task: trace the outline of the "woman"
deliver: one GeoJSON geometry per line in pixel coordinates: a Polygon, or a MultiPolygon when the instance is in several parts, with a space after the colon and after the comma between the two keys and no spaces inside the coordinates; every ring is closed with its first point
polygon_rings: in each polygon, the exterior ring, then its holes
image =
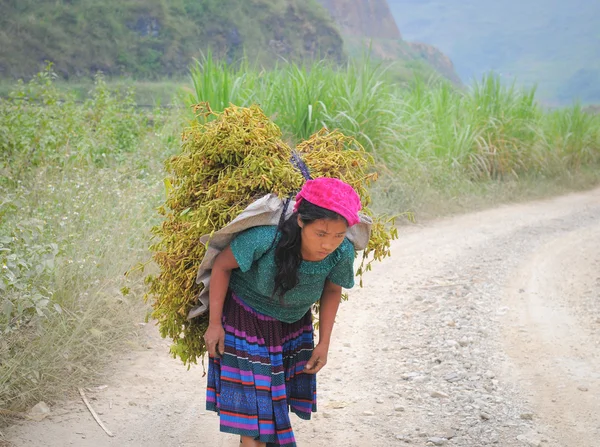
{"type": "Polygon", "coordinates": [[[343,287],[348,289],[354,286],[354,247],[346,237],[347,228],[359,222],[360,198],[351,186],[337,179],[318,178],[306,182],[296,199],[294,213],[278,228],[274,226],[253,227],[241,233],[216,258],[212,269],[209,294],[210,323],[204,337],[209,355],[207,395],[207,409],[219,412],[221,431],[240,435],[242,447],[285,446],[296,447],[289,416],[290,410],[303,419],[309,419],[316,408],[316,374],[326,365],[331,334],[343,287]],[[319,343],[314,347],[311,307],[320,298],[319,343]]]}

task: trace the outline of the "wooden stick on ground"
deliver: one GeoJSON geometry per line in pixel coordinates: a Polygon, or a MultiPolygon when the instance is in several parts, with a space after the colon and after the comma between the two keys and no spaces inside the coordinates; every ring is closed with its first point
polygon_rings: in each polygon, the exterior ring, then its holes
{"type": "Polygon", "coordinates": [[[102,429],[106,432],[108,436],[113,437],[115,436],[106,428],[102,422],[99,417],[91,406],[82,388],[78,388],[80,394],[82,398],[88,409],[96,421],[102,429]]]}

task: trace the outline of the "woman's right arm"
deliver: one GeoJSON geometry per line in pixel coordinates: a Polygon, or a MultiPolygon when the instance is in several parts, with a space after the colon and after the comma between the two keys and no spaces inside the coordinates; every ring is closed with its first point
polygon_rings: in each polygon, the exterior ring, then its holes
{"type": "Polygon", "coordinates": [[[209,325],[204,338],[209,355],[219,357],[224,351],[224,339],[225,333],[222,324],[222,318],[223,308],[229,285],[229,282],[232,270],[239,267],[237,262],[229,246],[216,257],[212,267],[209,290],[209,325]]]}

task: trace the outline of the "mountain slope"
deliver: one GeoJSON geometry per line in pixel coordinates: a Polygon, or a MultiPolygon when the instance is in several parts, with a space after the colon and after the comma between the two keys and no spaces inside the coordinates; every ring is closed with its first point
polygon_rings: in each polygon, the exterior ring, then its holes
{"type": "Polygon", "coordinates": [[[449,58],[431,46],[410,43],[403,40],[386,0],[105,0],[101,2],[93,0],[2,0],[2,13],[0,20],[0,78],[28,78],[45,67],[47,61],[53,62],[55,71],[65,78],[89,76],[99,71],[109,75],[124,75],[147,79],[186,75],[191,62],[210,49],[216,57],[232,62],[239,61],[244,55],[257,64],[268,67],[283,59],[298,62],[323,58],[342,63],[348,56],[363,56],[368,47],[374,59],[395,61],[395,77],[404,81],[417,72],[427,76],[437,72],[457,83],[460,82],[449,58]]]}
{"type": "Polygon", "coordinates": [[[368,0],[358,1],[354,0],[350,1],[346,0],[319,0],[322,5],[327,9],[334,20],[339,26],[342,33],[360,37],[391,39],[401,39],[401,35],[395,20],[391,14],[386,0],[368,0]]]}
{"type": "Polygon", "coordinates": [[[297,60],[326,57],[338,61],[344,60],[343,41],[332,21],[320,5],[313,0],[106,0],[99,2],[92,0],[3,0],[0,21],[0,77],[18,77],[32,75],[45,65],[44,60],[54,61],[57,72],[65,76],[86,75],[101,70],[109,74],[132,74],[137,76],[154,77],[186,73],[192,57],[198,57],[210,47],[217,56],[234,60],[246,53],[251,59],[266,65],[281,57],[297,60]]]}
{"type": "Polygon", "coordinates": [[[457,84],[461,82],[450,59],[435,47],[425,44],[408,42],[403,39],[395,19],[392,15],[387,0],[318,0],[329,12],[334,21],[338,26],[346,44],[346,48],[350,55],[361,55],[367,47],[375,58],[391,61],[402,61],[399,71],[405,73],[401,76],[408,77],[411,70],[426,76],[437,73],[457,84]]]}
{"type": "Polygon", "coordinates": [[[600,1],[576,0],[569,2],[554,0],[531,0],[527,2],[508,0],[501,2],[487,0],[388,0],[392,12],[406,39],[419,41],[436,46],[452,59],[461,78],[467,81],[491,70],[498,72],[508,80],[516,79],[526,85],[538,84],[540,97],[550,103],[564,103],[579,97],[585,102],[600,102],[600,34],[598,25],[600,21],[600,1]]]}

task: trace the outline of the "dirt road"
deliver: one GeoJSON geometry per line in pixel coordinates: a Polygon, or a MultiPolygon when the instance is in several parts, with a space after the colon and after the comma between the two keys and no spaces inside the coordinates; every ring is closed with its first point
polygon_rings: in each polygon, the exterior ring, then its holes
{"type": "MultiPolygon", "coordinates": [[[[600,447],[600,189],[549,200],[510,206],[404,228],[393,248],[393,257],[378,265],[365,278],[365,288],[351,291],[349,301],[341,306],[327,366],[319,376],[319,411],[310,423],[293,418],[299,446],[328,447],[378,447],[398,445],[600,447]]],[[[3,434],[15,447],[101,446],[190,447],[238,446],[236,437],[218,434],[217,416],[204,410],[204,385],[201,366],[188,370],[167,355],[168,342],[159,338],[154,326],[146,326],[146,348],[132,353],[117,364],[110,382],[91,384],[87,393],[95,410],[115,437],[108,437],[94,421],[80,399],[52,407],[52,414],[40,423],[25,422],[10,428],[3,434]]]]}

